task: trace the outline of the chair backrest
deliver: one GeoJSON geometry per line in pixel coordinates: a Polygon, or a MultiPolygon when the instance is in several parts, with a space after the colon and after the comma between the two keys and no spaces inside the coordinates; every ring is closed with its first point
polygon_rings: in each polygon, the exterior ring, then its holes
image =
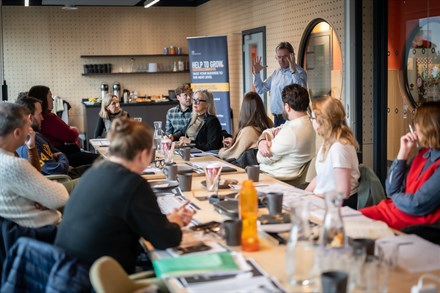
{"type": "Polygon", "coordinates": [[[379,179],[376,175],[373,170],[366,166],[361,164],[359,167],[360,175],[360,179],[358,193],[358,201],[357,208],[360,209],[365,207],[372,206],[378,204],[381,200],[386,199],[385,193],[382,185],[379,179]]]}
{"type": "Polygon", "coordinates": [[[20,237],[27,237],[39,240],[48,243],[53,243],[55,239],[57,228],[55,225],[49,225],[38,228],[33,228],[23,227],[13,222],[6,219],[0,217],[0,228],[1,232],[0,241],[0,272],[2,271],[2,267],[6,259],[8,252],[20,237]]]}
{"type": "Polygon", "coordinates": [[[93,287],[97,293],[128,293],[143,288],[148,287],[148,284],[133,281],[127,274],[121,266],[116,260],[111,257],[107,256],[103,256],[95,261],[92,266],[89,273],[91,283],[93,287]]]}
{"type": "Polygon", "coordinates": [[[4,264],[2,280],[1,292],[82,292],[86,292],[92,290],[88,276],[88,269],[79,264],[77,260],[69,255],[63,250],[50,244],[26,237],[20,237],[10,250],[4,264]]]}

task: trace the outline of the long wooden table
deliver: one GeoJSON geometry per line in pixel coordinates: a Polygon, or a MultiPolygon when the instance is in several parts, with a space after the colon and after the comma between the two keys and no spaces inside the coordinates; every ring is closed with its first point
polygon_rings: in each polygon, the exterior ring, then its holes
{"type": "MultiPolygon", "coordinates": [[[[232,250],[238,251],[243,253],[246,258],[252,258],[269,274],[274,277],[290,292],[316,292],[318,287],[315,285],[309,287],[305,286],[300,286],[294,287],[288,284],[285,271],[286,246],[277,244],[268,234],[260,231],[260,250],[257,252],[242,252],[239,247],[231,247],[232,250]]],[[[206,222],[214,220],[221,222],[229,218],[227,216],[217,213],[212,205],[206,200],[199,200],[199,198],[204,198],[211,195],[201,183],[205,178],[204,176],[198,176],[194,172],[191,192],[184,192],[185,197],[202,209],[194,216],[201,222],[206,222]]],[[[409,273],[399,267],[394,270],[389,272],[388,285],[388,293],[410,292],[411,287],[417,283],[418,279],[423,273],[409,273]]],[[[241,182],[247,179],[247,175],[243,169],[234,166],[238,172],[230,173],[222,173],[221,179],[235,179],[241,182]]],[[[286,184],[265,174],[260,174],[260,181],[255,185],[272,184],[286,184]]],[[[95,140],[90,141],[95,149],[104,156],[106,156],[107,150],[105,146],[101,146],[99,141],[95,140]]],[[[215,160],[220,160],[211,156],[203,157],[191,158],[191,163],[215,160]]],[[[151,180],[160,178],[164,178],[164,174],[154,174],[157,176],[147,175],[143,176],[148,180],[151,180]]],[[[182,291],[174,284],[170,281],[168,284],[171,290],[177,292],[182,291]]],[[[174,161],[179,165],[185,164],[177,154],[174,161]]],[[[230,193],[230,190],[219,190],[219,194],[223,194],[230,193]]],[[[429,273],[440,277],[440,270],[429,273]]],[[[265,213],[265,209],[260,209],[261,213],[265,213]]]]}

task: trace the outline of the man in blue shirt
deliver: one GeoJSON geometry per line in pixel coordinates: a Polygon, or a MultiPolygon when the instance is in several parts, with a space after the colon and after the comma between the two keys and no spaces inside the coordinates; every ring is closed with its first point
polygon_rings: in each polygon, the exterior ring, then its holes
{"type": "Polygon", "coordinates": [[[263,82],[260,75],[261,70],[268,67],[261,64],[261,57],[257,56],[253,61],[252,65],[254,86],[258,94],[262,95],[268,91],[270,91],[270,95],[271,99],[270,106],[271,111],[274,117],[274,126],[276,127],[284,123],[285,120],[282,114],[284,107],[282,100],[281,93],[285,86],[292,84],[297,84],[307,89],[307,74],[301,67],[296,64],[294,50],[292,46],[289,42],[281,42],[276,48],[276,55],[275,57],[281,67],[277,69],[265,80],[263,82]]]}
{"type": "Polygon", "coordinates": [[[178,140],[180,136],[184,135],[183,131],[186,127],[191,118],[192,110],[192,98],[193,92],[189,84],[184,84],[176,89],[176,95],[179,102],[179,105],[168,110],[166,117],[166,128],[165,133],[169,136],[171,140],[178,140]]]}

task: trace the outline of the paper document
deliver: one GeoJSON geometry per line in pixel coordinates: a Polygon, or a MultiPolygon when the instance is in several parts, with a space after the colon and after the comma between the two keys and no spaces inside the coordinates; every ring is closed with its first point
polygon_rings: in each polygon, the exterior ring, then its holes
{"type": "Polygon", "coordinates": [[[251,293],[258,292],[286,292],[279,283],[274,280],[265,272],[252,260],[246,260],[247,263],[250,269],[246,271],[235,274],[224,275],[220,276],[209,276],[207,275],[191,277],[193,276],[179,278],[178,280],[183,288],[186,288],[188,292],[198,293],[213,292],[247,292],[251,293]]]}
{"type": "Polygon", "coordinates": [[[411,273],[427,272],[429,271],[440,270],[440,246],[432,243],[414,234],[404,235],[383,238],[376,241],[376,246],[380,246],[383,243],[395,243],[398,249],[397,262],[397,266],[411,273]]]}

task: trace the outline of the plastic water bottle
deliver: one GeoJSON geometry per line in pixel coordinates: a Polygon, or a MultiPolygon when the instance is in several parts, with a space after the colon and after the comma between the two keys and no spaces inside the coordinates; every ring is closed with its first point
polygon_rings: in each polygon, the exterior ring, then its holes
{"type": "Polygon", "coordinates": [[[251,180],[245,180],[240,191],[239,197],[240,217],[242,221],[242,230],[241,243],[243,251],[259,251],[259,242],[257,229],[258,207],[258,201],[257,192],[251,180]]]}

